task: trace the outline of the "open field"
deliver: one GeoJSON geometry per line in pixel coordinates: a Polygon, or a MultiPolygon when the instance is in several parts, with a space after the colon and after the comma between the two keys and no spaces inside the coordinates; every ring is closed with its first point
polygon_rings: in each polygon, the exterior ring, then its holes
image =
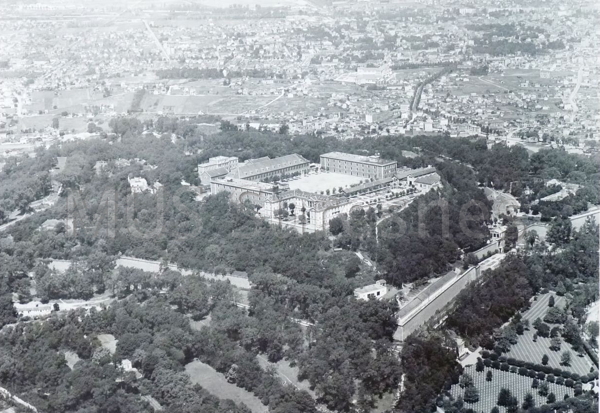
{"type": "MultiPolygon", "coordinates": [[[[485,368],[483,372],[477,372],[474,366],[467,366],[464,371],[472,376],[475,386],[479,392],[479,401],[475,403],[465,403],[465,408],[470,408],[477,412],[488,413],[496,405],[499,392],[501,388],[508,388],[521,405],[526,394],[529,392],[533,395],[537,407],[546,404],[546,397],[539,396],[536,390],[530,387],[534,379],[517,374],[489,368],[485,368]],[[486,381],[486,377],[487,371],[492,371],[493,378],[491,382],[486,381]]],[[[549,391],[554,393],[557,401],[562,400],[565,394],[573,396],[573,389],[553,383],[547,383],[549,387],[549,391]]],[[[452,386],[450,392],[454,399],[460,396],[464,396],[464,390],[457,384],[452,386]]],[[[506,408],[500,407],[500,412],[505,412],[506,408]]]]}
{"type": "Polygon", "coordinates": [[[219,373],[210,366],[199,361],[193,361],[185,366],[185,369],[190,378],[192,383],[198,384],[212,394],[222,399],[230,399],[237,403],[244,403],[254,413],[264,413],[268,411],[268,408],[262,404],[258,398],[251,393],[231,383],[227,382],[223,374],[219,373]]]}
{"type": "Polygon", "coordinates": [[[65,351],[64,354],[68,367],[72,370],[73,370],[75,365],[80,359],[78,355],[75,352],[71,351],[65,351]]]}
{"type": "Polygon", "coordinates": [[[143,98],[141,106],[144,111],[151,113],[158,112],[178,114],[197,114],[200,112],[207,114],[223,115],[227,116],[244,115],[256,110],[261,106],[266,104],[275,98],[274,96],[231,95],[226,95],[208,94],[206,95],[185,96],[183,95],[148,95],[143,98]]]}
{"type": "Polygon", "coordinates": [[[341,187],[346,188],[353,184],[357,184],[361,181],[365,181],[367,178],[358,177],[336,173],[326,172],[321,172],[323,173],[309,175],[296,180],[288,181],[291,190],[296,189],[308,192],[317,193],[321,191],[326,191],[328,188],[331,192],[335,187],[336,191],[341,187]]]}
{"type": "Polygon", "coordinates": [[[111,334],[99,334],[97,337],[103,347],[109,350],[113,356],[116,351],[117,339],[111,334]]]}
{"type": "Polygon", "coordinates": [[[600,301],[597,301],[588,307],[587,312],[587,322],[594,322],[592,321],[598,322],[600,319],[600,313],[599,315],[600,309],[600,301]]]}

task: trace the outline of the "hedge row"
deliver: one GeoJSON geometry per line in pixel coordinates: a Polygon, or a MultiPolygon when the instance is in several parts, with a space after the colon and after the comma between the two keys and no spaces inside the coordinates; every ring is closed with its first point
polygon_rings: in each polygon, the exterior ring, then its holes
{"type": "Polygon", "coordinates": [[[553,383],[564,384],[571,387],[577,382],[587,383],[597,378],[598,376],[598,371],[581,376],[577,373],[573,373],[559,369],[550,368],[549,372],[545,371],[539,371],[534,368],[530,369],[524,366],[522,367],[512,366],[507,362],[501,362],[498,360],[492,361],[490,357],[483,360],[483,364],[488,367],[503,371],[517,373],[522,376],[528,376],[532,378],[536,378],[541,380],[545,380],[553,383]]]}

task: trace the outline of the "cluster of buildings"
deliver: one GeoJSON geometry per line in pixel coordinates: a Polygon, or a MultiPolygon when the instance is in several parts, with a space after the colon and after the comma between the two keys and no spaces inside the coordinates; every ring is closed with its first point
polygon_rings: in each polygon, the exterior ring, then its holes
{"type": "Polygon", "coordinates": [[[397,168],[397,161],[385,160],[378,156],[367,156],[336,152],[332,152],[321,155],[319,164],[312,164],[297,153],[274,158],[264,157],[240,163],[237,157],[216,156],[211,158],[206,162],[198,165],[198,172],[203,185],[210,186],[211,195],[227,191],[233,200],[240,203],[249,202],[256,206],[261,216],[269,220],[276,220],[287,217],[287,212],[293,204],[291,211],[303,227],[309,230],[328,230],[329,220],[341,214],[347,214],[355,206],[363,207],[364,203],[356,196],[361,193],[382,191],[401,184],[424,192],[441,187],[441,178],[433,167],[415,169],[397,168]],[[339,192],[331,194],[309,189],[290,188],[288,180],[305,179],[312,174],[323,174],[324,179],[337,175],[364,178],[364,183],[340,188],[339,192]]]}

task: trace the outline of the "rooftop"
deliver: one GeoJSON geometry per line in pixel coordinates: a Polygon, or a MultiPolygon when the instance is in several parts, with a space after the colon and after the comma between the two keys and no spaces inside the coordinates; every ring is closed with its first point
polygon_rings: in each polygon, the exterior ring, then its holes
{"type": "Polygon", "coordinates": [[[356,288],[354,291],[355,294],[362,294],[374,292],[386,287],[386,285],[385,281],[379,280],[375,282],[377,283],[372,284],[362,287],[356,288]]]}
{"type": "Polygon", "coordinates": [[[220,178],[211,180],[211,182],[216,184],[225,185],[251,190],[267,192],[273,192],[274,185],[272,184],[265,183],[230,177],[220,178]]]}
{"type": "Polygon", "coordinates": [[[358,155],[339,152],[330,152],[322,155],[321,154],[321,158],[329,158],[346,161],[353,162],[363,163],[375,165],[387,165],[396,164],[396,161],[382,159],[379,155],[370,156],[358,155]]]}
{"type": "Polygon", "coordinates": [[[226,175],[228,172],[227,168],[221,167],[211,170],[209,170],[202,173],[204,173],[208,175],[208,176],[212,178],[226,175]]]}
{"type": "Polygon", "coordinates": [[[433,167],[428,166],[428,167],[423,168],[398,170],[396,174],[397,178],[402,180],[410,176],[415,177],[419,177],[435,173],[436,169],[433,167]]]}
{"type": "Polygon", "coordinates": [[[416,184],[417,183],[431,185],[439,183],[441,180],[440,176],[436,173],[433,174],[419,177],[420,178],[415,179],[416,184]]]}
{"type": "Polygon", "coordinates": [[[285,156],[274,158],[273,159],[266,157],[250,160],[239,166],[238,170],[232,173],[235,174],[240,178],[245,178],[265,173],[276,171],[283,168],[311,163],[303,157],[297,154],[291,154],[285,156]]]}

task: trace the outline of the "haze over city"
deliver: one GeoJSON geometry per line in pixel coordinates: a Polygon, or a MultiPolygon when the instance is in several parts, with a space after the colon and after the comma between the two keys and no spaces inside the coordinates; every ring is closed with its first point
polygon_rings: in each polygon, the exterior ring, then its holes
{"type": "Polygon", "coordinates": [[[594,413],[598,411],[600,159],[600,5],[597,1],[515,0],[192,0],[0,0],[0,413],[318,413],[594,413]]]}

